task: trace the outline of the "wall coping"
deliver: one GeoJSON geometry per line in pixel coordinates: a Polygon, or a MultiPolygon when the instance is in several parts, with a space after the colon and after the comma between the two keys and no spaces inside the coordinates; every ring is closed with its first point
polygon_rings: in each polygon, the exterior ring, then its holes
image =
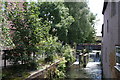
{"type": "Polygon", "coordinates": [[[115,69],[120,72],[120,67],[116,65],[117,66],[114,66],[115,69]]]}

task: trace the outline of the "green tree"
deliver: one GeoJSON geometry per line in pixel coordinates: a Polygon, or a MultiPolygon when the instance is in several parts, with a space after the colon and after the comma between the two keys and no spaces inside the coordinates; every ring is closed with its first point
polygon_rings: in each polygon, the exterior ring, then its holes
{"type": "Polygon", "coordinates": [[[68,31],[69,41],[70,44],[73,44],[74,42],[78,44],[81,43],[92,42],[94,41],[95,33],[94,25],[95,15],[94,15],[90,12],[89,7],[88,7],[86,2],[65,2],[65,5],[69,8],[70,12],[70,16],[71,14],[75,20],[71,26],[70,27],[68,31]]]}
{"type": "MultiPolygon", "coordinates": [[[[33,58],[35,55],[35,53],[39,51],[38,50],[36,44],[43,39],[46,39],[46,36],[50,34],[48,34],[49,32],[49,27],[50,29],[49,23],[45,21],[43,24],[40,18],[38,18],[39,12],[38,7],[36,7],[35,3],[30,3],[29,5],[26,1],[23,5],[23,9],[21,10],[18,5],[20,3],[11,3],[12,7],[11,9],[8,7],[6,7],[6,12],[7,20],[12,22],[13,25],[11,25],[12,27],[12,31],[15,33],[10,35],[12,35],[12,40],[15,45],[15,50],[13,52],[14,56],[10,55],[12,56],[12,60],[10,57],[11,62],[13,59],[13,62],[18,63],[18,61],[22,61],[22,63],[29,63],[31,60],[32,59],[31,54],[33,54],[34,55],[33,58]]],[[[7,3],[6,4],[7,6],[7,3]]]]}
{"type": "Polygon", "coordinates": [[[10,29],[8,28],[9,24],[8,26],[7,21],[5,17],[6,17],[4,11],[4,7],[6,6],[3,6],[4,2],[1,2],[0,5],[2,5],[0,8],[0,36],[1,34],[0,38],[0,42],[1,46],[8,47],[9,46],[13,47],[14,45],[12,41],[9,33],[10,33],[10,29]]]}
{"type": "Polygon", "coordinates": [[[43,2],[45,3],[40,3],[38,4],[39,10],[41,14],[39,15],[40,19],[42,16],[42,21],[44,22],[46,20],[51,23],[51,27],[50,34],[54,35],[52,36],[57,36],[59,40],[60,40],[66,43],[68,42],[68,36],[67,38],[68,34],[68,30],[70,26],[74,20],[72,16],[69,15],[69,9],[66,7],[65,6],[63,2],[43,2]]]}
{"type": "MultiPolygon", "coordinates": [[[[10,4],[14,7],[10,8],[6,7],[6,12],[7,20],[10,21],[11,21],[12,25],[11,25],[13,33],[15,34],[11,34],[13,43],[15,44],[15,48],[11,55],[10,53],[9,56],[13,56],[11,57],[9,57],[11,61],[15,62],[13,63],[18,63],[18,61],[22,61],[22,63],[28,63],[38,58],[36,55],[45,54],[46,56],[46,61],[53,61],[53,58],[54,54],[59,53],[61,53],[61,51],[60,49],[62,46],[60,42],[58,42],[59,36],[58,38],[49,34],[50,30],[54,28],[53,27],[59,28],[63,27],[67,28],[71,23],[65,23],[64,20],[65,18],[65,21],[73,21],[73,18],[67,14],[63,14],[63,11],[67,10],[68,11],[65,7],[62,12],[60,12],[61,10],[60,6],[64,4],[52,3],[48,3],[48,4],[44,3],[37,3],[32,2],[28,4],[26,1],[23,6],[23,9],[19,8],[16,4],[20,4],[18,3],[12,3],[10,4]],[[59,11],[59,13],[61,13],[60,19],[59,23],[55,20],[51,18],[48,16],[44,18],[44,16],[50,14],[50,13],[50,12],[44,13],[42,13],[49,10],[45,10],[51,6],[55,7],[52,5],[54,4],[56,5],[58,10],[55,12],[59,11]],[[44,7],[43,12],[42,12],[39,11],[44,7]],[[49,5],[47,8],[45,5],[48,5],[49,4],[49,5]],[[33,54],[35,56],[30,56],[33,54]],[[63,16],[66,15],[65,17],[63,16]],[[52,24],[53,23],[55,24],[52,24]],[[67,25],[64,25],[65,24],[67,25]],[[36,54],[37,53],[39,54],[36,54]]],[[[52,14],[54,12],[51,12],[51,13],[52,15],[50,16],[54,15],[59,16],[54,13],[55,14],[52,14]]],[[[54,34],[57,35],[59,34],[54,34]]],[[[7,6],[7,3],[6,4],[7,6]]]]}

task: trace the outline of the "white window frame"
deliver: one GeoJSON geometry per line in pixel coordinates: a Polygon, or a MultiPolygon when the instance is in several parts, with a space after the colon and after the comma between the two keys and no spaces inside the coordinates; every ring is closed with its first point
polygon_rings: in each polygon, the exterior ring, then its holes
{"type": "Polygon", "coordinates": [[[117,60],[118,57],[119,59],[120,60],[120,45],[116,45],[118,46],[115,46],[116,55],[116,64],[115,68],[120,71],[120,61],[117,60]]]}

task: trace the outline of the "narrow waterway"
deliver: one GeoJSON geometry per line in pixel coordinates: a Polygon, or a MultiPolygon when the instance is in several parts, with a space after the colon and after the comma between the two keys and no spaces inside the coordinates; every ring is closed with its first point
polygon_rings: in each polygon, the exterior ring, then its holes
{"type": "Polygon", "coordinates": [[[101,66],[100,57],[97,57],[96,59],[96,52],[89,53],[90,55],[88,65],[87,63],[86,68],[80,67],[79,64],[78,60],[71,66],[69,70],[67,70],[67,75],[66,73],[67,78],[90,78],[94,80],[101,80],[102,77],[101,72],[102,74],[101,66]]]}

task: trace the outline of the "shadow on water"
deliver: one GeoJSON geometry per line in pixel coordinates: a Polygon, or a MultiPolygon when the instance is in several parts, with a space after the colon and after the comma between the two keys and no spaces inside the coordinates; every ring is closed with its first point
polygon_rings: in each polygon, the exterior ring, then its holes
{"type": "Polygon", "coordinates": [[[101,72],[102,74],[101,66],[100,57],[95,58],[97,57],[95,57],[96,53],[92,53],[91,55],[90,53],[89,61],[86,67],[86,68],[81,67],[79,66],[79,62],[77,61],[78,62],[74,62],[77,64],[73,64],[69,69],[67,69],[66,73],[66,77],[69,78],[91,78],[93,80],[101,80],[102,77],[101,72]]]}

